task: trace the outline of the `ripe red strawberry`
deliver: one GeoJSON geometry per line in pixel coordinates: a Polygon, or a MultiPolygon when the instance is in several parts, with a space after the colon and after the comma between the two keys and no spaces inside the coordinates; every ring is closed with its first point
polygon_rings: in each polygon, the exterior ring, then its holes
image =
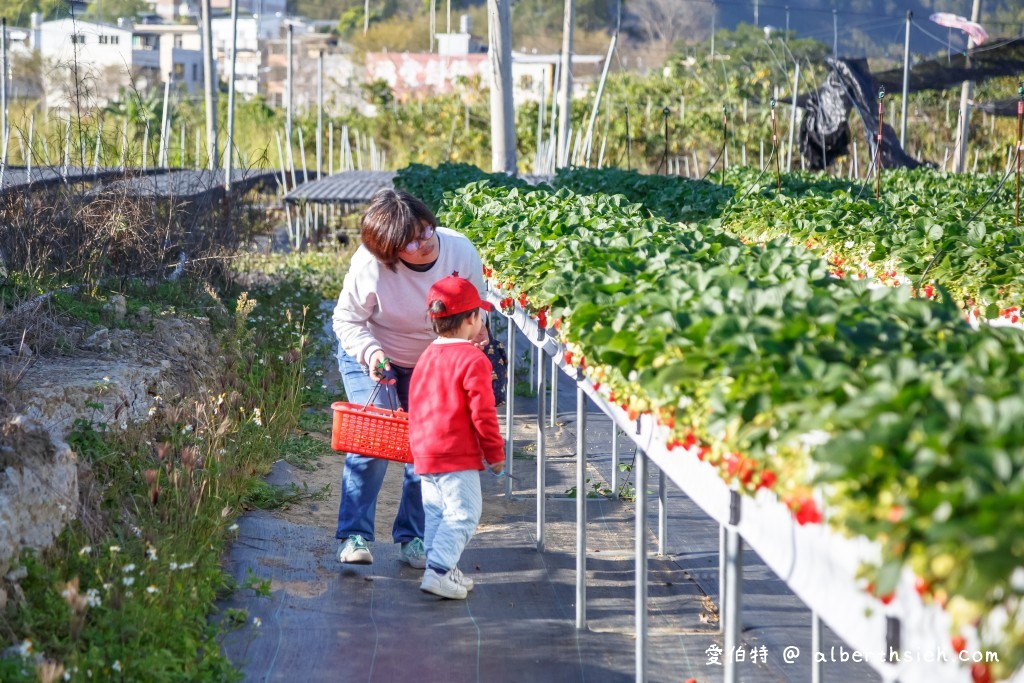
{"type": "Polygon", "coordinates": [[[924,288],[924,293],[925,297],[929,298],[933,298],[934,294],[934,287],[931,285],[926,285],[924,288]]]}
{"type": "Polygon", "coordinates": [[[761,474],[758,488],[771,489],[775,484],[777,480],[777,475],[771,470],[764,470],[761,474]]]}
{"type": "Polygon", "coordinates": [[[992,679],[991,673],[988,664],[980,662],[972,664],[971,669],[971,674],[973,683],[991,683],[992,679]]]}
{"type": "Polygon", "coordinates": [[[961,635],[952,636],[951,643],[954,652],[958,653],[962,652],[967,648],[966,639],[961,635]]]}
{"type": "Polygon", "coordinates": [[[572,352],[568,350],[564,352],[564,360],[565,364],[570,365],[572,365],[572,360],[573,356],[572,352]]]}
{"type": "Polygon", "coordinates": [[[929,582],[925,579],[921,577],[916,577],[915,584],[915,589],[918,594],[922,597],[929,593],[931,587],[929,582]]]}

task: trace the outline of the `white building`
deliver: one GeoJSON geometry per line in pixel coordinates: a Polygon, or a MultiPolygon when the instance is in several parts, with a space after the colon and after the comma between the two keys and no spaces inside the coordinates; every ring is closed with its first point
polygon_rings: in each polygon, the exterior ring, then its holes
{"type": "Polygon", "coordinates": [[[75,90],[103,103],[117,97],[121,88],[132,88],[143,91],[166,82],[168,78],[190,93],[202,88],[203,66],[200,36],[196,25],[174,24],[134,24],[129,20],[119,19],[117,25],[66,18],[43,22],[37,13],[32,15],[32,26],[30,30],[30,47],[38,51],[46,63],[55,68],[48,69],[47,98],[62,99],[75,90]]]}

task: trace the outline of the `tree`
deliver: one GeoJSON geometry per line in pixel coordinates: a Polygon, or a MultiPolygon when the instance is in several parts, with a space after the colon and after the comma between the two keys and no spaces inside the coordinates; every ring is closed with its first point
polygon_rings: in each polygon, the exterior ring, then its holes
{"type": "Polygon", "coordinates": [[[149,6],[145,0],[94,0],[88,4],[85,14],[87,19],[109,23],[114,23],[117,18],[133,18],[137,15],[148,10],[149,6]]]}
{"type": "Polygon", "coordinates": [[[640,33],[649,41],[660,44],[664,49],[669,49],[686,37],[706,34],[710,27],[711,5],[681,2],[677,0],[632,0],[626,7],[635,20],[640,33]]]}

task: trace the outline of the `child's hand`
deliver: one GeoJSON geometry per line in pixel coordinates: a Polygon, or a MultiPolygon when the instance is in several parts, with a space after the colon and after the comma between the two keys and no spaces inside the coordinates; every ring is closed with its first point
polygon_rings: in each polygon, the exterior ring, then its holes
{"type": "Polygon", "coordinates": [[[491,463],[490,466],[491,469],[494,474],[499,475],[504,472],[504,467],[505,463],[504,460],[495,463],[491,463]]]}

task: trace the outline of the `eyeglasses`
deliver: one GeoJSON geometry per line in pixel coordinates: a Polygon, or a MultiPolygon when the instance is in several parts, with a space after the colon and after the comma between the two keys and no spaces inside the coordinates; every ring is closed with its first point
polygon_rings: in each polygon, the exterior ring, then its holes
{"type": "Polygon", "coordinates": [[[434,226],[427,226],[421,234],[419,238],[408,243],[403,249],[408,253],[413,253],[419,250],[424,242],[429,241],[434,236],[435,232],[434,226]]]}

